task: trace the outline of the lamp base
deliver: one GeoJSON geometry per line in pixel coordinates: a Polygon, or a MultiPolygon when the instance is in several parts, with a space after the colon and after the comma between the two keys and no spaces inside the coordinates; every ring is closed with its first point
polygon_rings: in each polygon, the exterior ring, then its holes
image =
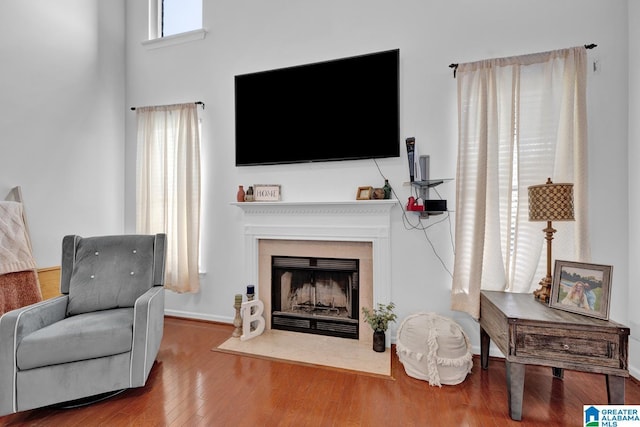
{"type": "Polygon", "coordinates": [[[547,276],[547,277],[542,278],[540,282],[539,281],[540,288],[534,291],[533,294],[536,300],[542,303],[548,304],[550,300],[552,278],[547,276]]]}

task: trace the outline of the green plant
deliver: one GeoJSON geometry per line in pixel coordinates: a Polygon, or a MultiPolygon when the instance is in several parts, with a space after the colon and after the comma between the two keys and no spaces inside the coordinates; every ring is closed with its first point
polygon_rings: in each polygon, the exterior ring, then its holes
{"type": "Polygon", "coordinates": [[[395,322],[397,317],[393,310],[395,307],[394,303],[390,303],[386,305],[379,302],[376,309],[370,309],[366,307],[362,307],[363,318],[371,327],[375,331],[381,331],[383,332],[387,330],[389,322],[395,322]]]}

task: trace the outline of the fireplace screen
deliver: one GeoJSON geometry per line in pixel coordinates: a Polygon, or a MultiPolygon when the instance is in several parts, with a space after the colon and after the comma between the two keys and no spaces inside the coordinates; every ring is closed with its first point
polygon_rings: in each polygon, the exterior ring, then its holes
{"type": "Polygon", "coordinates": [[[273,256],[272,261],[272,328],[358,339],[358,271],[359,261],[355,259],[344,259],[273,256]]]}

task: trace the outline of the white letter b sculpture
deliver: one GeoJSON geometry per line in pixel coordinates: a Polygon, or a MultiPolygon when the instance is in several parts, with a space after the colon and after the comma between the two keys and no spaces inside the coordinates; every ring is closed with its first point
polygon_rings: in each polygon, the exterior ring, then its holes
{"type": "Polygon", "coordinates": [[[262,316],[264,309],[264,305],[262,301],[258,299],[241,303],[243,304],[241,309],[243,322],[242,334],[240,338],[243,341],[251,339],[263,333],[265,326],[265,320],[262,316]],[[252,323],[254,324],[252,329],[252,323]]]}

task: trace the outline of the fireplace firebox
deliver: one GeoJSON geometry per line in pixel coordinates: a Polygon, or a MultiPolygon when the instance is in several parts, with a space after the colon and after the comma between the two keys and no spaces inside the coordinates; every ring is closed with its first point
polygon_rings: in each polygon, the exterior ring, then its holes
{"type": "Polygon", "coordinates": [[[358,318],[359,296],[358,282],[359,272],[359,260],[355,259],[278,256],[272,256],[272,303],[271,324],[272,329],[278,329],[356,339],[359,337],[359,322],[358,318]]]}

